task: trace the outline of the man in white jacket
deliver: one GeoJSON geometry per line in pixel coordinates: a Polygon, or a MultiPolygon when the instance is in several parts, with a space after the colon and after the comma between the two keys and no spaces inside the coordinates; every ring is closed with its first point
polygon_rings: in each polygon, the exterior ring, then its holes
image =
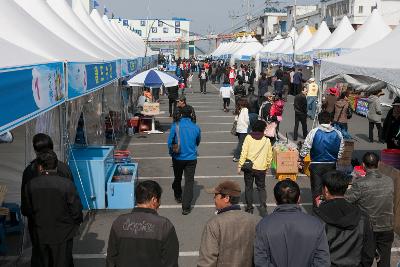
{"type": "Polygon", "coordinates": [[[224,112],[229,112],[230,98],[234,93],[231,85],[230,84],[228,79],[226,79],[220,89],[220,94],[223,99],[223,104],[224,112]]]}

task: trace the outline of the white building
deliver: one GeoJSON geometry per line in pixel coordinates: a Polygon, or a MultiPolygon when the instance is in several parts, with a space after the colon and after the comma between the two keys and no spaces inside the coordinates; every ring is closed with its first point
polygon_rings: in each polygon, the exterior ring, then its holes
{"type": "Polygon", "coordinates": [[[140,36],[142,37],[144,41],[148,43],[152,50],[159,51],[165,54],[172,54],[177,57],[188,58],[195,53],[192,44],[189,48],[190,26],[190,20],[183,18],[174,18],[170,19],[136,19],[132,20],[126,19],[121,20],[117,19],[121,24],[128,26],[140,36]]]}
{"type": "Polygon", "coordinates": [[[318,5],[296,5],[296,9],[295,6],[291,5],[286,7],[287,11],[287,29],[289,30],[296,25],[297,27],[297,19],[302,16],[306,14],[312,13],[318,10],[318,5]],[[296,21],[295,23],[295,19],[296,17],[296,21]]]}
{"type": "Polygon", "coordinates": [[[371,13],[373,9],[377,8],[379,10],[385,21],[388,25],[393,27],[399,24],[400,18],[400,0],[393,1],[379,0],[322,0],[321,3],[321,16],[326,19],[327,23],[330,28],[335,28],[340,22],[340,21],[344,15],[347,15],[352,25],[356,28],[364,23],[364,22],[371,13]]]}
{"type": "Polygon", "coordinates": [[[271,39],[271,37],[273,37],[279,33],[288,31],[287,30],[287,13],[282,10],[277,9],[273,8],[266,8],[261,16],[261,25],[262,29],[263,41],[265,43],[271,39]]]}

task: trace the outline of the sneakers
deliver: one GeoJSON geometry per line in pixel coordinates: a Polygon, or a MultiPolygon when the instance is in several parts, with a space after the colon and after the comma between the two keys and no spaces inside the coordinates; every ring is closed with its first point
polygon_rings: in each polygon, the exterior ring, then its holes
{"type": "Polygon", "coordinates": [[[238,162],[240,160],[234,157],[233,158],[233,162],[238,162]]]}
{"type": "Polygon", "coordinates": [[[191,213],[191,209],[183,209],[182,211],[182,215],[187,215],[191,213]]]}
{"type": "Polygon", "coordinates": [[[182,197],[175,197],[175,201],[179,204],[183,203],[182,202],[182,197]]]}
{"type": "Polygon", "coordinates": [[[254,210],[254,208],[252,205],[251,207],[247,207],[245,208],[245,212],[252,214],[253,214],[254,210]]]}

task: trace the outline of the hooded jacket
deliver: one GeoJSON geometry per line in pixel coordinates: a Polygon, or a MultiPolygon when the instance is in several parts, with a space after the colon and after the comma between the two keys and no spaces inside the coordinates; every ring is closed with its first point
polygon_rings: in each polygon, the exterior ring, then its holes
{"type": "Polygon", "coordinates": [[[381,123],[381,118],[382,112],[381,105],[379,99],[379,97],[375,95],[370,95],[367,101],[369,103],[368,108],[368,112],[367,117],[370,122],[381,123]]]}
{"type": "Polygon", "coordinates": [[[334,122],[345,123],[349,122],[348,121],[347,116],[347,110],[349,106],[349,104],[347,100],[345,99],[341,99],[336,101],[335,105],[334,122]]]}
{"type": "Polygon", "coordinates": [[[334,128],[329,124],[322,124],[310,131],[305,140],[299,155],[303,158],[306,157],[309,152],[310,154],[312,163],[336,163],[337,160],[341,158],[344,150],[344,143],[342,135],[339,131],[334,128]]]}
{"type": "Polygon", "coordinates": [[[358,207],[348,202],[343,198],[336,198],[322,203],[319,207],[314,210],[315,215],[321,219],[325,224],[325,229],[328,241],[330,253],[331,266],[345,266],[349,267],[368,266],[372,265],[374,257],[375,246],[372,228],[367,214],[362,212],[358,207]]]}

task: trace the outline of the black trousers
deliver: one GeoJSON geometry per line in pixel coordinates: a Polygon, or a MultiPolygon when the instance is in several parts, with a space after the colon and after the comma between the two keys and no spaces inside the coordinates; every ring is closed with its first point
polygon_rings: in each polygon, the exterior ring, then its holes
{"type": "Polygon", "coordinates": [[[307,115],[305,115],[295,114],[295,118],[294,131],[293,135],[294,141],[297,141],[298,137],[298,132],[299,124],[300,122],[302,126],[303,138],[307,138],[306,137],[308,133],[307,126],[307,115]]]}
{"type": "Polygon", "coordinates": [[[245,197],[247,208],[253,208],[253,183],[255,182],[258,193],[259,200],[261,205],[264,206],[266,205],[266,192],[265,185],[266,171],[254,170],[253,170],[249,172],[244,172],[245,190],[245,197]]]}
{"type": "Polygon", "coordinates": [[[59,244],[41,244],[38,246],[36,252],[40,253],[37,255],[36,262],[30,264],[33,267],[74,267],[72,254],[73,244],[73,239],[71,239],[59,244]]]}
{"type": "Polygon", "coordinates": [[[230,102],[230,98],[223,98],[223,108],[225,109],[229,108],[230,102]]]}
{"type": "Polygon", "coordinates": [[[243,143],[245,138],[247,135],[247,133],[237,133],[238,139],[238,144],[236,149],[234,153],[234,157],[237,159],[239,159],[241,154],[242,148],[243,143]]]}
{"type": "Polygon", "coordinates": [[[301,92],[302,90],[302,85],[300,84],[293,84],[294,90],[294,94],[295,96],[301,92]]]}
{"type": "Polygon", "coordinates": [[[313,203],[314,207],[316,207],[316,198],[321,195],[322,195],[322,176],[326,173],[333,170],[336,170],[336,164],[334,163],[311,163],[309,169],[310,169],[310,173],[311,193],[312,193],[313,203]]]}
{"type": "Polygon", "coordinates": [[[197,160],[177,160],[173,159],[174,180],[172,186],[173,191],[174,189],[174,197],[178,198],[182,197],[182,209],[187,210],[191,208],[191,204],[193,197],[194,176],[197,163],[197,160]],[[183,193],[182,196],[182,187],[181,183],[183,174],[184,174],[185,182],[183,193]]]}
{"type": "Polygon", "coordinates": [[[204,92],[205,94],[206,90],[206,80],[200,79],[200,92],[204,92]]]}
{"type": "Polygon", "coordinates": [[[378,135],[379,141],[382,141],[382,128],[381,123],[378,123],[369,121],[369,139],[372,143],[374,139],[373,136],[374,125],[376,125],[376,127],[378,131],[378,135]]]}
{"type": "Polygon", "coordinates": [[[377,250],[380,256],[380,259],[378,263],[377,262],[377,267],[390,267],[391,257],[391,250],[392,244],[394,240],[394,232],[392,231],[384,231],[382,232],[374,232],[374,236],[376,247],[377,250]]]}
{"type": "Polygon", "coordinates": [[[177,104],[175,99],[169,99],[169,113],[171,117],[174,113],[175,113],[177,104]]]}
{"type": "Polygon", "coordinates": [[[158,101],[159,100],[160,88],[152,88],[152,94],[155,101],[158,101]]]}

